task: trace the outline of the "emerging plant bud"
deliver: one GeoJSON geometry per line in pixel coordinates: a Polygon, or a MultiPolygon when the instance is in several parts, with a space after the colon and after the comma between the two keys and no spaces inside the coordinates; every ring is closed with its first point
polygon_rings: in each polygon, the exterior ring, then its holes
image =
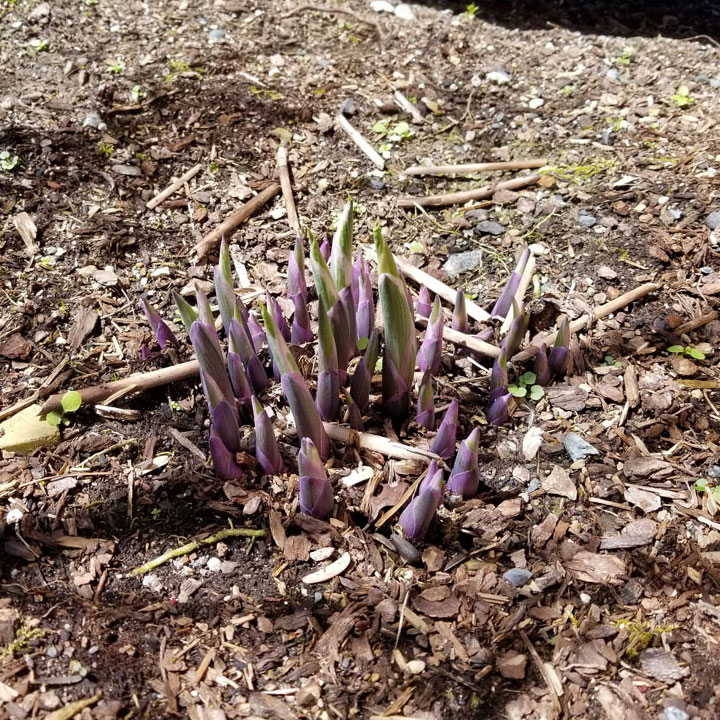
{"type": "Polygon", "coordinates": [[[423,341],[417,355],[418,366],[422,372],[429,372],[433,375],[437,376],[439,374],[441,365],[442,343],[444,320],[440,299],[436,296],[432,309],[423,341]]]}
{"type": "Polygon", "coordinates": [[[466,499],[474,496],[477,492],[479,484],[478,455],[480,430],[476,427],[467,439],[461,443],[454,465],[449,478],[447,487],[452,494],[461,495],[466,499]]]}
{"type": "Polygon", "coordinates": [[[272,297],[267,292],[267,300],[268,306],[272,308],[275,325],[286,342],[290,342],[291,337],[291,333],[284,316],[276,299],[272,297]]]}
{"type": "Polygon", "coordinates": [[[256,440],[256,457],[264,473],[268,475],[280,474],[285,468],[279,451],[272,424],[266,412],[256,397],[252,395],[252,402],[256,440]]]}
{"type": "Polygon", "coordinates": [[[319,339],[317,356],[318,362],[318,376],[317,381],[316,404],[321,418],[326,421],[334,421],[338,416],[340,405],[339,395],[340,387],[338,373],[338,362],[334,338],[324,303],[320,299],[318,307],[318,315],[319,319],[318,330],[319,339]]]}
{"type": "Polygon", "coordinates": [[[421,483],[416,497],[410,502],[401,515],[398,522],[408,539],[412,541],[420,541],[425,537],[435,517],[437,508],[442,501],[443,485],[442,470],[436,470],[431,464],[426,476],[421,483]]]}
{"type": "Polygon", "coordinates": [[[333,236],[329,264],[331,274],[338,292],[351,285],[352,277],[353,202],[349,199],[339,217],[336,230],[333,236]]]}
{"type": "Polygon", "coordinates": [[[250,313],[247,319],[247,322],[250,333],[250,338],[256,353],[260,352],[266,342],[266,335],[262,327],[260,326],[252,313],[250,313]]]}
{"type": "Polygon", "coordinates": [[[331,253],[331,248],[330,243],[328,238],[326,237],[320,246],[319,250],[321,255],[327,264],[328,260],[329,261],[331,253]]]}
{"type": "Polygon", "coordinates": [[[508,358],[512,358],[519,349],[527,331],[529,320],[529,315],[523,305],[518,303],[513,299],[512,303],[513,311],[513,318],[508,332],[501,346],[505,351],[508,358]]]}
{"type": "Polygon", "coordinates": [[[551,371],[556,378],[561,378],[565,376],[567,372],[569,357],[569,343],[570,339],[569,324],[567,316],[563,316],[560,321],[557,336],[554,344],[548,356],[548,362],[551,371]]]}
{"type": "Polygon", "coordinates": [[[487,413],[487,419],[489,423],[494,426],[501,426],[508,422],[510,415],[510,405],[512,396],[509,392],[494,399],[487,413]]]}
{"type": "Polygon", "coordinates": [[[443,470],[437,466],[437,461],[431,459],[426,475],[421,482],[418,491],[418,495],[428,490],[432,492],[435,498],[437,507],[442,503],[444,485],[443,480],[443,470]]]}
{"type": "Polygon", "coordinates": [[[350,393],[345,392],[346,406],[346,415],[345,422],[347,422],[353,430],[360,432],[364,431],[364,425],[362,419],[362,414],[357,404],[354,402],[350,393]]]}
{"type": "Polygon", "coordinates": [[[227,355],[227,368],[233,390],[236,398],[242,405],[249,406],[252,393],[252,389],[248,380],[245,368],[240,355],[235,352],[229,351],[227,355]]]}
{"type": "Polygon", "coordinates": [[[179,312],[183,325],[188,333],[193,322],[198,319],[197,311],[177,292],[173,291],[173,297],[179,312]]]}
{"type": "Polygon", "coordinates": [[[435,425],[435,412],[432,381],[432,374],[429,372],[425,372],[422,379],[418,392],[417,413],[415,420],[418,424],[424,427],[428,430],[433,430],[435,425]]]}
{"type": "Polygon", "coordinates": [[[206,325],[214,334],[217,340],[217,333],[214,322],[215,322],[210,304],[204,292],[196,285],[196,307],[198,320],[206,325]]]}
{"type": "Polygon", "coordinates": [[[305,258],[302,240],[298,235],[295,241],[295,245],[288,258],[288,276],[287,293],[290,298],[298,294],[307,295],[307,286],[304,272],[305,262],[305,258]]]}
{"type": "Polygon", "coordinates": [[[300,493],[299,504],[302,512],[318,519],[327,519],[332,512],[333,504],[333,491],[317,448],[309,438],[303,438],[298,456],[299,489],[300,493]]]}
{"type": "Polygon", "coordinates": [[[301,344],[311,342],[313,337],[307,305],[307,287],[304,272],[304,252],[301,238],[297,236],[293,252],[289,254],[288,271],[288,295],[293,302],[295,309],[291,329],[290,339],[292,343],[301,344]]]}
{"type": "Polygon", "coordinates": [[[417,311],[418,315],[428,318],[430,315],[432,309],[430,293],[426,286],[422,285],[420,289],[417,305],[417,311]]]}
{"type": "Polygon", "coordinates": [[[367,412],[369,405],[369,398],[372,378],[375,368],[379,351],[379,338],[377,329],[373,329],[369,339],[368,344],[363,357],[356,367],[355,371],[352,378],[350,392],[361,413],[367,412]]]}
{"type": "Polygon", "coordinates": [[[230,355],[234,353],[238,354],[242,360],[253,393],[258,394],[265,390],[270,383],[267,375],[243,326],[236,318],[231,321],[228,336],[229,349],[228,356],[228,367],[230,367],[230,355]]]}
{"type": "Polygon", "coordinates": [[[359,277],[359,282],[358,301],[356,319],[357,317],[357,339],[369,338],[375,326],[375,309],[373,297],[373,291],[370,280],[369,269],[364,261],[359,277]]]}
{"type": "Polygon", "coordinates": [[[451,403],[447,410],[436,435],[429,447],[430,452],[434,453],[442,458],[446,460],[451,458],[455,453],[455,447],[458,419],[459,403],[456,398],[451,403]]]}
{"type": "Polygon", "coordinates": [[[151,305],[146,294],[141,295],[141,306],[147,320],[160,347],[163,348],[168,344],[178,346],[179,342],[174,334],[155,308],[151,305]]]}
{"type": "Polygon", "coordinates": [[[465,333],[469,333],[469,324],[466,307],[465,296],[463,290],[459,287],[456,292],[456,298],[452,318],[452,328],[460,332],[465,333]]]}
{"type": "Polygon", "coordinates": [[[509,383],[507,368],[507,357],[506,352],[502,349],[500,356],[495,359],[491,372],[490,379],[490,386],[491,390],[502,387],[506,387],[509,383]]]}
{"type": "Polygon", "coordinates": [[[243,473],[235,458],[235,454],[229,451],[225,446],[220,438],[215,434],[212,426],[211,426],[209,442],[209,446],[215,472],[222,480],[238,480],[243,477],[243,473]]]}
{"type": "Polygon", "coordinates": [[[521,278],[530,256],[530,250],[525,248],[520,258],[501,294],[492,310],[491,315],[494,318],[505,318],[510,310],[516,294],[518,290],[521,278]]]}
{"type": "Polygon", "coordinates": [[[536,377],[536,383],[541,386],[546,386],[552,381],[552,372],[550,368],[549,363],[546,345],[544,343],[539,349],[536,355],[534,366],[534,370],[536,377]]]}
{"type": "Polygon", "coordinates": [[[229,400],[235,400],[230,380],[225,368],[225,360],[216,334],[213,327],[204,322],[198,320],[193,323],[190,330],[190,338],[197,357],[199,366],[203,373],[212,379],[219,388],[223,396],[229,400]]]}

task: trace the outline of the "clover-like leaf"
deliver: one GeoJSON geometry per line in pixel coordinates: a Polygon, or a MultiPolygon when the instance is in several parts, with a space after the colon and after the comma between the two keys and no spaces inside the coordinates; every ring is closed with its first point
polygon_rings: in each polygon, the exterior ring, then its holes
{"type": "Polygon", "coordinates": [[[528,390],[524,387],[520,387],[513,385],[508,385],[508,392],[515,397],[521,398],[526,396],[528,390]]]}
{"type": "Polygon", "coordinates": [[[50,426],[56,426],[60,425],[63,416],[59,413],[54,411],[50,411],[46,416],[46,420],[50,426]]]}
{"type": "Polygon", "coordinates": [[[530,399],[534,401],[539,401],[545,394],[543,387],[539,385],[532,385],[530,392],[530,399]]]}
{"type": "Polygon", "coordinates": [[[67,391],[61,399],[61,404],[64,412],[75,412],[82,406],[82,397],[80,393],[76,391],[67,391]]]}

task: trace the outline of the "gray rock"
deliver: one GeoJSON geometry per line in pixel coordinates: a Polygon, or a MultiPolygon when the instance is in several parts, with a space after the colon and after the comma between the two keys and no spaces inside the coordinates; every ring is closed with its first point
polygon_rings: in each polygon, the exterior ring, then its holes
{"type": "Polygon", "coordinates": [[[678,208],[669,208],[668,211],[669,215],[675,220],[677,220],[681,219],[683,215],[682,211],[678,208]]]}
{"type": "Polygon", "coordinates": [[[405,20],[415,20],[415,13],[413,9],[409,4],[401,3],[395,7],[394,14],[399,18],[405,20]]]}
{"type": "Polygon", "coordinates": [[[43,419],[40,413],[42,408],[41,404],[34,404],[0,423],[0,450],[22,453],[29,453],[39,448],[55,446],[60,440],[60,433],[57,426],[52,426],[43,419]]]}
{"type": "Polygon", "coordinates": [[[583,459],[591,455],[599,454],[599,451],[586,441],[582,437],[576,433],[568,433],[563,440],[563,444],[568,454],[573,462],[583,459]]]}
{"type": "Polygon", "coordinates": [[[713,271],[711,267],[709,266],[703,266],[699,268],[699,272],[704,275],[710,275],[713,271]]]}
{"type": "Polygon", "coordinates": [[[506,228],[501,224],[497,222],[488,220],[484,220],[477,225],[477,231],[483,233],[494,235],[501,235],[505,233],[506,228]]]}
{"type": "Polygon", "coordinates": [[[90,127],[102,131],[107,129],[107,125],[103,122],[100,116],[97,112],[91,111],[86,114],[86,115],[83,121],[83,127],[90,127]]]}
{"type": "Polygon", "coordinates": [[[588,213],[581,212],[578,217],[578,222],[582,227],[591,228],[597,223],[597,219],[592,215],[588,213]]]}
{"type": "Polygon", "coordinates": [[[689,720],[690,716],[686,711],[674,705],[670,705],[664,709],[664,720],[689,720]]]}
{"type": "Polygon", "coordinates": [[[523,587],[532,576],[532,572],[523,568],[513,568],[504,573],[503,579],[515,587],[523,587]]]}
{"type": "Polygon", "coordinates": [[[473,271],[483,263],[483,254],[482,250],[472,250],[449,256],[443,267],[446,273],[453,279],[463,273],[473,271]]]}
{"type": "Polygon", "coordinates": [[[508,73],[503,70],[498,69],[488,73],[487,72],[486,79],[491,82],[498,85],[504,85],[509,83],[512,81],[512,77],[508,73]]]}
{"type": "Polygon", "coordinates": [[[346,98],[342,103],[339,111],[341,115],[350,116],[354,115],[356,111],[355,106],[351,98],[346,98]]]}
{"type": "Polygon", "coordinates": [[[223,40],[225,36],[225,32],[220,28],[216,28],[210,30],[208,34],[208,40],[211,42],[217,42],[223,40]]]}
{"type": "Polygon", "coordinates": [[[386,0],[373,0],[370,5],[371,9],[375,12],[381,12],[394,13],[394,8],[392,4],[386,0]]]}
{"type": "Polygon", "coordinates": [[[709,468],[708,472],[708,476],[714,478],[720,478],[720,465],[714,465],[709,468]]]}
{"type": "Polygon", "coordinates": [[[720,224],[720,209],[712,212],[705,218],[705,222],[706,226],[712,230],[715,230],[720,224]]]}

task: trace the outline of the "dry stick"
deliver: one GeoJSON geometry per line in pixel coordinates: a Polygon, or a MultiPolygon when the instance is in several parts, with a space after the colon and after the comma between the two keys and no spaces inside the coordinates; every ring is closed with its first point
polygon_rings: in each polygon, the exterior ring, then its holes
{"type": "MultiPolygon", "coordinates": [[[[69,357],[65,356],[61,362],[56,366],[39,388],[34,391],[31,395],[24,399],[19,401],[12,406],[0,411],[0,420],[7,418],[33,404],[40,396],[43,389],[51,384],[69,362],[69,357]]],[[[61,405],[56,409],[61,409],[61,405]]]]}
{"type": "Polygon", "coordinates": [[[434,195],[422,197],[401,197],[396,201],[399,208],[410,209],[416,206],[421,207],[437,207],[464,203],[470,201],[491,198],[496,191],[503,190],[514,190],[523,188],[538,182],[540,176],[536,174],[531,174],[492,184],[477,189],[440,195],[434,195]]]}
{"type": "Polygon", "coordinates": [[[306,11],[342,14],[351,18],[360,23],[374,28],[381,42],[385,39],[379,25],[373,21],[365,19],[351,11],[337,7],[327,7],[310,4],[304,4],[280,16],[282,20],[306,11]]]}
{"type": "Polygon", "coordinates": [[[546,665],[524,631],[519,629],[519,633],[527,649],[534,661],[547,686],[551,699],[556,710],[558,713],[562,708],[558,692],[562,693],[562,687],[559,688],[559,692],[554,678],[551,674],[546,665]]]}
{"type": "Polygon", "coordinates": [[[411,115],[413,123],[420,125],[424,123],[424,118],[416,106],[410,102],[404,94],[398,90],[396,90],[393,95],[396,104],[411,115]]]}
{"type": "Polygon", "coordinates": [[[439,456],[434,453],[409,446],[399,442],[391,440],[383,436],[379,436],[365,432],[359,432],[337,424],[325,422],[324,427],[330,439],[350,445],[376,452],[388,457],[410,460],[428,461],[433,459],[440,460],[439,456]]]}
{"type": "MultiPolygon", "coordinates": [[[[120,380],[110,382],[88,387],[79,391],[81,396],[83,405],[92,405],[103,402],[109,397],[121,390],[133,386],[135,392],[139,392],[171,383],[189,379],[198,375],[199,369],[197,360],[192,360],[176,365],[144,373],[136,373],[120,380]]],[[[61,401],[64,393],[59,393],[48,397],[41,410],[43,414],[55,410],[60,410],[62,406],[61,401]]]]}
{"type": "MultiPolygon", "coordinates": [[[[514,297],[519,306],[523,299],[534,273],[536,264],[535,255],[531,253],[519,282],[517,290],[514,297]]],[[[508,332],[514,318],[514,306],[511,306],[501,327],[501,336],[508,332]]]]}
{"type": "Polygon", "coordinates": [[[102,692],[99,692],[91,697],[72,702],[45,716],[45,720],[69,720],[87,708],[99,701],[102,697],[102,692]]]}
{"type": "Polygon", "coordinates": [[[353,141],[358,147],[373,163],[377,167],[384,171],[385,163],[383,159],[357,129],[352,126],[342,113],[337,114],[337,122],[340,127],[353,141]]]}
{"type": "MultiPolygon", "coordinates": [[[[487,357],[494,358],[500,357],[501,349],[474,336],[463,333],[445,325],[443,327],[443,338],[452,344],[457,345],[487,357]]],[[[416,324],[426,328],[428,323],[428,319],[419,315],[415,317],[416,324]]]]}
{"type": "Polygon", "coordinates": [[[251,199],[205,236],[195,247],[198,259],[203,259],[211,249],[217,245],[223,235],[230,236],[238,226],[249,218],[261,207],[274,197],[280,190],[280,183],[273,183],[251,199]]]}
{"type": "MultiPolygon", "coordinates": [[[[592,320],[605,317],[622,309],[633,302],[662,287],[660,283],[647,283],[627,292],[613,300],[598,307],[590,314],[583,315],[569,324],[570,333],[576,333],[588,326],[592,320]]],[[[513,357],[514,361],[522,361],[534,356],[539,348],[543,344],[551,345],[556,339],[557,331],[538,335],[532,340],[529,346],[513,357]]]]}
{"type": "Polygon", "coordinates": [[[189,170],[183,175],[172,183],[166,188],[146,203],[146,208],[152,210],[163,202],[182,187],[187,182],[195,176],[201,169],[201,164],[197,164],[189,170]]]}
{"type": "MultiPolygon", "coordinates": [[[[425,285],[427,289],[440,297],[454,306],[456,298],[456,290],[422,270],[412,265],[402,258],[395,256],[395,260],[398,267],[402,271],[405,276],[410,278],[420,285],[425,285]]],[[[466,299],[466,309],[468,316],[479,322],[484,322],[490,319],[490,314],[473,301],[466,299]]],[[[373,248],[365,247],[365,254],[374,261],[377,262],[377,257],[373,248]]]]}
{"type": "Polygon", "coordinates": [[[277,153],[277,160],[279,177],[289,225],[296,233],[300,233],[300,225],[293,195],[289,172],[288,160],[287,153],[284,147],[280,146],[277,153]]]}
{"type": "Polygon", "coordinates": [[[514,161],[448,165],[412,166],[403,171],[403,174],[419,176],[424,175],[448,175],[461,174],[468,175],[483,172],[510,170],[533,169],[544,167],[547,163],[547,158],[540,158],[542,159],[514,161]]]}
{"type": "Polygon", "coordinates": [[[694,319],[680,325],[672,331],[678,335],[681,335],[696,329],[714,320],[718,317],[717,311],[711,311],[703,315],[701,315],[694,319]]]}
{"type": "Polygon", "coordinates": [[[211,545],[231,537],[247,537],[256,538],[265,536],[265,530],[256,530],[245,528],[227,528],[209,537],[191,542],[167,552],[132,570],[129,575],[141,575],[173,559],[193,552],[202,546],[211,545]]]}

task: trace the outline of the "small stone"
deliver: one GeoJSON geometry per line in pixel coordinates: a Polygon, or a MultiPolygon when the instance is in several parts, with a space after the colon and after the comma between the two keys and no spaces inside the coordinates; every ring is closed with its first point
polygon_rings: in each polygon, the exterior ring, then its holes
{"type": "Polygon", "coordinates": [[[208,570],[212,572],[219,572],[222,568],[222,562],[219,558],[215,557],[211,557],[208,561],[207,566],[208,570]]]}
{"type": "Polygon", "coordinates": [[[351,98],[346,98],[342,103],[338,112],[342,115],[351,116],[355,114],[356,110],[355,106],[351,98]]]}
{"type": "Polygon", "coordinates": [[[716,210],[707,215],[705,222],[706,226],[712,230],[714,230],[720,226],[720,210],[716,210]]]}
{"type": "Polygon", "coordinates": [[[449,256],[443,267],[448,276],[452,279],[464,273],[472,271],[481,266],[483,261],[483,250],[471,250],[461,253],[454,254],[449,256]]]}
{"type": "Polygon", "coordinates": [[[59,653],[57,648],[53,645],[49,645],[47,648],[46,652],[46,656],[50,658],[54,658],[58,657],[59,653]]]}
{"type": "Polygon", "coordinates": [[[60,440],[60,433],[57,426],[52,426],[43,419],[40,414],[42,408],[41,404],[34,404],[0,423],[0,450],[23,453],[29,453],[38,448],[51,447],[57,444],[60,440]]]}
{"type": "Polygon", "coordinates": [[[371,10],[375,12],[386,12],[391,14],[395,12],[395,9],[391,3],[386,0],[373,0],[370,5],[371,10]]]}
{"type": "Polygon", "coordinates": [[[504,234],[506,230],[505,226],[497,222],[488,220],[485,220],[477,224],[476,228],[478,232],[483,233],[490,234],[495,236],[504,234]]]}
{"type": "Polygon", "coordinates": [[[426,663],[422,660],[418,659],[414,659],[407,662],[406,666],[409,673],[415,675],[421,674],[426,668],[426,663]]]}
{"type": "Polygon", "coordinates": [[[142,582],[143,587],[149,588],[153,591],[158,593],[162,591],[164,586],[158,576],[152,573],[144,575],[142,582]]]}
{"type": "Polygon", "coordinates": [[[220,28],[216,28],[210,30],[208,34],[208,39],[211,43],[214,42],[218,42],[224,39],[226,33],[220,28]]]}
{"type": "Polygon", "coordinates": [[[673,683],[678,681],[689,674],[689,669],[678,664],[671,652],[660,648],[649,648],[642,651],[639,656],[641,669],[648,675],[654,679],[664,683],[673,683]]]}
{"type": "Polygon", "coordinates": [[[566,470],[558,465],[554,465],[550,474],[541,480],[541,487],[549,494],[565,497],[573,501],[577,499],[577,489],[575,484],[566,470]]]}
{"type": "Polygon", "coordinates": [[[107,125],[103,122],[100,115],[97,112],[91,111],[86,114],[86,115],[83,121],[83,127],[90,127],[96,129],[100,131],[107,129],[107,125]]]}
{"type": "Polygon", "coordinates": [[[525,678],[525,673],[528,656],[523,654],[517,653],[511,651],[497,657],[496,662],[496,666],[503,678],[510,679],[521,680],[525,678]]]}
{"type": "Polygon", "coordinates": [[[524,568],[513,568],[504,573],[503,578],[504,580],[515,587],[523,587],[532,576],[532,572],[524,568]]]}
{"type": "Polygon", "coordinates": [[[664,720],[689,720],[690,716],[686,711],[674,705],[670,705],[664,709],[664,720]]]}
{"type": "Polygon", "coordinates": [[[607,266],[604,265],[597,269],[597,275],[602,278],[608,280],[613,280],[617,278],[617,274],[614,270],[607,266]]]}
{"type": "Polygon", "coordinates": [[[539,108],[543,106],[545,101],[541,98],[534,98],[530,100],[528,104],[529,108],[534,110],[539,108]]]}
{"type": "Polygon", "coordinates": [[[491,72],[487,73],[486,78],[489,81],[497,85],[504,85],[510,83],[512,79],[510,75],[504,71],[500,70],[496,70],[491,72]]]}
{"type": "Polygon", "coordinates": [[[99,651],[99,647],[96,645],[92,645],[88,650],[88,654],[91,655],[97,654],[99,651]]]}
{"type": "Polygon", "coordinates": [[[712,478],[720,478],[720,465],[712,465],[708,470],[708,476],[712,478]]]}
{"type": "Polygon", "coordinates": [[[672,219],[677,220],[681,219],[683,215],[682,211],[678,208],[670,208],[669,207],[668,212],[672,219]]]}
{"type": "Polygon", "coordinates": [[[673,370],[679,375],[683,377],[692,377],[697,373],[699,369],[697,365],[689,359],[685,357],[673,356],[671,362],[673,370]]]}
{"type": "Polygon", "coordinates": [[[171,272],[169,266],[163,266],[156,269],[151,272],[151,277],[155,278],[165,276],[170,276],[171,272]]]}
{"type": "Polygon", "coordinates": [[[394,14],[399,18],[405,20],[415,20],[416,17],[413,8],[409,4],[401,3],[394,8],[394,14]]]}
{"type": "Polygon", "coordinates": [[[119,281],[118,276],[111,270],[104,269],[100,270],[96,270],[92,275],[93,279],[100,284],[106,286],[116,286],[119,281]]]}
{"type": "Polygon", "coordinates": [[[39,702],[40,707],[44,710],[52,711],[57,709],[61,706],[62,702],[58,695],[54,692],[45,691],[40,693],[39,702]]]}
{"type": "Polygon", "coordinates": [[[19,333],[14,333],[0,342],[0,356],[13,360],[25,360],[29,358],[32,352],[32,344],[19,333]]]}
{"type": "Polygon", "coordinates": [[[111,169],[117,174],[128,176],[139,176],[143,173],[140,168],[136,166],[127,165],[123,164],[117,164],[113,165],[111,169]]]}
{"type": "Polygon", "coordinates": [[[583,227],[590,228],[597,224],[597,218],[590,214],[586,213],[580,213],[578,217],[578,223],[583,227]]]}
{"type": "Polygon", "coordinates": [[[573,462],[583,459],[591,455],[599,454],[598,450],[576,433],[568,433],[563,440],[563,446],[573,462]]]}

